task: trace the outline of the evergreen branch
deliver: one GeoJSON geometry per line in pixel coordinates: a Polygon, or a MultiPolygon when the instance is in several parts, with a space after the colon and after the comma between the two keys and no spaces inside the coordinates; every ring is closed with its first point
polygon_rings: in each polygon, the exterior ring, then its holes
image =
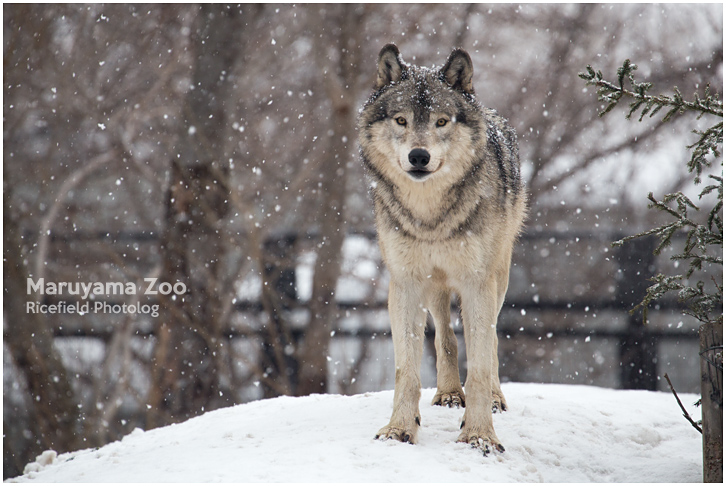
{"type": "Polygon", "coordinates": [[[660,299],[669,293],[675,292],[679,302],[688,304],[688,308],[683,311],[685,315],[689,315],[702,322],[715,322],[722,321],[723,315],[720,311],[722,307],[722,288],[718,287],[717,292],[711,294],[706,292],[702,281],[697,282],[695,287],[682,283],[685,279],[683,275],[668,276],[659,274],[649,280],[655,284],[646,289],[646,294],[641,302],[629,311],[631,315],[642,309],[643,317],[643,324],[647,323],[647,312],[651,303],[660,299]],[[710,317],[715,313],[715,318],[710,317]]]}
{"type": "Polygon", "coordinates": [[[640,83],[636,81],[633,74],[637,69],[637,65],[626,59],[622,66],[618,70],[618,86],[605,80],[601,71],[595,71],[589,64],[586,68],[587,71],[577,74],[581,79],[585,80],[587,85],[592,85],[598,87],[598,99],[609,104],[599,115],[603,116],[614,108],[624,96],[634,99],[625,118],[630,119],[635,112],[643,107],[640,118],[641,121],[647,113],[653,116],[664,107],[671,108],[662,120],[667,122],[674,114],[692,110],[701,114],[708,113],[716,116],[723,117],[723,102],[710,93],[710,87],[706,87],[703,99],[696,94],[693,101],[686,101],[676,86],[674,90],[674,95],[671,97],[663,95],[654,96],[646,94],[652,87],[651,83],[644,82],[640,83]],[[629,91],[625,86],[626,78],[632,87],[629,91]]]}
{"type": "Polygon", "coordinates": [[[722,243],[723,229],[723,222],[721,217],[721,213],[723,206],[723,178],[713,175],[709,175],[710,178],[719,182],[719,185],[710,185],[704,188],[699,195],[699,199],[711,193],[715,190],[717,191],[717,202],[709,213],[708,222],[708,229],[713,232],[713,228],[715,225],[721,237],[721,241],[722,243]]]}
{"type": "Polygon", "coordinates": [[[699,184],[701,181],[700,177],[703,170],[703,166],[710,167],[711,163],[706,159],[709,154],[716,158],[720,157],[721,153],[719,148],[723,143],[723,122],[720,122],[703,132],[695,130],[692,132],[700,136],[699,140],[695,143],[686,147],[693,150],[691,159],[688,163],[688,168],[689,172],[696,172],[695,183],[699,184]]]}
{"type": "MultiPolygon", "coordinates": [[[[701,226],[688,216],[689,210],[698,211],[698,206],[681,192],[665,195],[659,202],[651,192],[648,196],[650,209],[656,209],[669,215],[673,221],[617,241],[612,246],[620,246],[633,239],[654,235],[660,239],[653,253],[658,254],[671,244],[673,236],[681,230],[686,230],[686,240],[682,251],[670,257],[675,261],[688,261],[687,275],[666,276],[660,273],[650,280],[655,283],[647,289],[642,301],[631,310],[631,314],[642,308],[644,324],[647,320],[647,312],[651,303],[669,293],[676,292],[679,301],[687,303],[688,308],[683,312],[703,322],[723,322],[723,287],[712,278],[716,290],[706,291],[703,280],[690,285],[688,279],[697,271],[702,271],[705,265],[723,265],[723,222],[721,214],[723,207],[723,178],[715,175],[708,176],[718,184],[711,184],[702,189],[699,199],[716,192],[717,200],[709,213],[707,224],[701,226]],[[719,248],[714,255],[713,247],[719,248]]],[[[691,111],[697,112],[699,120],[705,113],[723,118],[723,105],[717,95],[711,94],[710,86],[706,86],[703,97],[695,92],[693,101],[686,101],[676,86],[672,96],[654,96],[647,94],[652,87],[651,83],[636,81],[634,76],[637,66],[627,59],[617,71],[617,85],[605,80],[601,72],[588,65],[586,72],[578,74],[586,83],[597,87],[598,100],[607,104],[598,115],[603,116],[610,111],[624,98],[632,99],[625,119],[631,119],[633,115],[639,112],[639,122],[647,116],[652,118],[665,108],[666,112],[661,121],[666,122],[676,115],[691,111]]],[[[704,167],[712,167],[710,157],[720,158],[723,141],[723,122],[721,121],[704,131],[693,131],[700,138],[693,144],[688,146],[692,153],[687,165],[689,173],[694,174],[694,183],[700,185],[704,167]]]]}

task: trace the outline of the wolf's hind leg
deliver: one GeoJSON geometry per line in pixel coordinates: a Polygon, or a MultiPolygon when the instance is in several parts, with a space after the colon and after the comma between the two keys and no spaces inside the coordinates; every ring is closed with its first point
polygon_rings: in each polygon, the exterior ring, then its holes
{"type": "Polygon", "coordinates": [[[493,398],[492,409],[493,412],[505,412],[508,408],[507,403],[501,388],[499,376],[498,344],[498,339],[495,331],[494,336],[494,343],[492,360],[493,364],[492,375],[492,400],[493,398]]]}
{"type": "Polygon", "coordinates": [[[450,293],[444,289],[435,289],[429,299],[430,311],[434,320],[437,375],[437,391],[432,401],[433,405],[453,407],[465,407],[465,395],[461,385],[458,363],[458,350],[457,339],[451,325],[451,317],[450,313],[451,299],[450,293]]]}
{"type": "MultiPolygon", "coordinates": [[[[497,333],[494,331],[493,339],[494,345],[492,349],[492,395],[493,400],[492,407],[493,412],[502,412],[508,409],[507,403],[501,388],[499,374],[498,341],[497,333]]],[[[498,274],[497,289],[497,314],[501,310],[505,297],[506,291],[508,287],[509,277],[509,268],[507,265],[503,271],[498,274]]],[[[512,260],[510,255],[509,260],[512,260]]]]}

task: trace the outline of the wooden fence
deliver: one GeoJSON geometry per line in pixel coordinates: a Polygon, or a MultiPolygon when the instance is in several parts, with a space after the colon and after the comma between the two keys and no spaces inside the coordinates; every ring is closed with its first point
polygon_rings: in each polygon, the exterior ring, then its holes
{"type": "MultiPolygon", "coordinates": [[[[503,380],[578,383],[622,388],[665,389],[659,378],[666,371],[680,390],[697,392],[698,388],[698,336],[696,324],[681,316],[679,304],[673,301],[663,301],[650,314],[652,322],[644,327],[640,314],[630,315],[627,311],[638,302],[649,284],[648,279],[668,263],[653,256],[654,240],[648,239],[636,240],[615,251],[609,244],[623,235],[610,233],[540,232],[524,233],[515,252],[510,288],[498,325],[503,380]]],[[[336,302],[340,318],[330,345],[341,346],[375,340],[379,345],[389,340],[385,296],[379,289],[376,297],[364,300],[341,297],[336,302]]],[[[289,252],[291,266],[273,272],[279,277],[272,284],[291,304],[287,312],[301,316],[290,332],[297,341],[305,332],[305,302],[298,290],[300,286],[299,264],[301,252],[314,251],[315,236],[288,234],[268,241],[265,245],[282,255],[289,252]]],[[[238,300],[228,329],[223,333],[231,342],[252,339],[255,333],[263,333],[262,305],[257,298],[238,300]]],[[[115,245],[140,246],[157,244],[157,236],[150,232],[127,233],[76,234],[66,237],[53,235],[53,244],[67,245],[80,241],[104,241],[115,245]]],[[[87,337],[109,342],[114,326],[96,323],[93,327],[68,325],[54,327],[58,338],[87,337]]],[[[391,354],[390,345],[384,345],[375,351],[366,346],[367,360],[379,360],[391,354]]],[[[369,280],[385,286],[386,274],[376,254],[371,259],[379,273],[369,280]]],[[[155,326],[139,324],[134,335],[140,338],[153,336],[155,326]]],[[[349,235],[375,247],[375,236],[371,231],[349,235]]],[[[428,366],[432,367],[433,333],[427,332],[428,366]]],[[[455,325],[455,331],[460,337],[461,366],[465,374],[462,327],[455,325]]],[[[359,379],[359,387],[338,388],[334,391],[367,391],[359,379]]],[[[390,378],[380,378],[367,386],[391,385],[390,378]]],[[[452,319],[457,320],[457,311],[452,307],[452,319]]],[[[362,366],[362,356],[357,356],[357,366],[362,366]]]]}

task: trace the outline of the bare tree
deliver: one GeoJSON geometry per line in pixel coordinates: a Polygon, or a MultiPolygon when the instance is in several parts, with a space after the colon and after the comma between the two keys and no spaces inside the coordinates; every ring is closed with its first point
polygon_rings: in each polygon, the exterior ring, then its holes
{"type": "Polygon", "coordinates": [[[33,418],[30,425],[35,441],[34,449],[51,448],[57,451],[73,451],[82,444],[77,398],[58,353],[53,345],[53,332],[41,314],[28,313],[24,297],[28,272],[26,266],[27,256],[24,252],[17,221],[17,213],[11,202],[12,188],[4,186],[3,202],[4,220],[3,224],[4,272],[4,310],[5,314],[3,340],[11,353],[15,364],[22,373],[28,392],[25,403],[28,408],[27,414],[33,418]]]}
{"type": "Polygon", "coordinates": [[[341,268],[341,250],[346,232],[346,194],[347,164],[355,138],[355,109],[360,39],[356,34],[364,19],[364,10],[361,5],[347,5],[321,7],[321,26],[327,25],[332,32],[324,32],[318,36],[319,42],[316,49],[326,94],[332,107],[328,130],[329,144],[324,158],[319,186],[323,196],[318,217],[320,231],[318,249],[313,280],[313,294],[309,305],[310,321],[298,355],[301,363],[299,394],[324,393],[328,390],[328,350],[337,310],[335,304],[335,291],[341,268]]]}

